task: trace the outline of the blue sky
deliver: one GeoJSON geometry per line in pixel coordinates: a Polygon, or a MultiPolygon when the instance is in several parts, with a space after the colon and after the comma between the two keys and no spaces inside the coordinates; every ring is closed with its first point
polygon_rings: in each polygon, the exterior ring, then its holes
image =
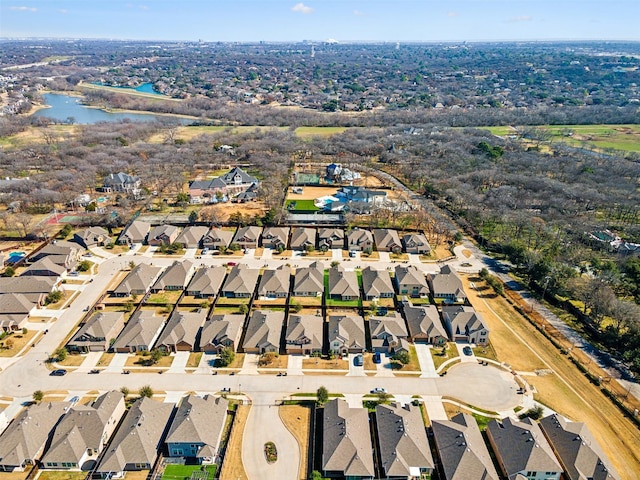
{"type": "Polygon", "coordinates": [[[163,0],[122,1],[117,0],[0,0],[0,37],[108,38],[113,39],[235,41],[290,41],[335,39],[339,41],[424,41],[545,40],[640,40],[640,0],[339,0],[163,0]]]}

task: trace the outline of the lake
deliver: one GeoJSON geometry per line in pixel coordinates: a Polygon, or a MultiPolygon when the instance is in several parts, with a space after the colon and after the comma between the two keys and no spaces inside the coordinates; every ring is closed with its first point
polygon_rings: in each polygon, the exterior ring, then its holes
{"type": "Polygon", "coordinates": [[[129,90],[134,90],[134,91],[162,96],[166,96],[165,95],[155,90],[152,83],[146,83],[142,84],[135,88],[123,86],[118,86],[106,85],[99,82],[95,82],[91,84],[102,86],[108,86],[111,88],[119,88],[129,90]]]}
{"type": "Polygon", "coordinates": [[[172,116],[162,116],[153,114],[109,112],[95,108],[90,108],[81,104],[81,99],[78,97],[61,94],[48,93],[43,95],[46,104],[50,107],[39,110],[32,115],[34,117],[46,117],[58,122],[66,122],[69,118],[73,118],[75,124],[91,124],[101,122],[110,122],[126,120],[132,121],[143,122],[163,121],[172,120],[183,125],[192,123],[193,120],[172,116]]]}

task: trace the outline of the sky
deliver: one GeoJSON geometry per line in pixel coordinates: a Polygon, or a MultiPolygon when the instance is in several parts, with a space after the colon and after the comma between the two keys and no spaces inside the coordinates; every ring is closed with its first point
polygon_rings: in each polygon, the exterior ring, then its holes
{"type": "Polygon", "coordinates": [[[331,39],[341,42],[374,41],[413,42],[545,40],[627,40],[640,41],[640,0],[303,0],[99,0],[0,0],[0,37],[18,38],[29,37],[129,39],[137,40],[228,41],[246,42],[261,41],[323,41],[331,39]]]}

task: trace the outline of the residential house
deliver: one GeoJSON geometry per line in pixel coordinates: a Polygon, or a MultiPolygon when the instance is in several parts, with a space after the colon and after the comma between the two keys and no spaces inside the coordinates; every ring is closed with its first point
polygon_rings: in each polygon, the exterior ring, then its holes
{"type": "Polygon", "coordinates": [[[67,273],[67,269],[64,266],[56,264],[51,257],[43,257],[34,263],[28,266],[22,275],[25,276],[50,277],[58,278],[67,273]]]}
{"type": "Polygon", "coordinates": [[[212,298],[216,297],[225,278],[227,270],[226,267],[220,266],[214,266],[212,267],[205,267],[198,269],[186,289],[186,295],[192,296],[196,298],[212,298]]]}
{"type": "Polygon", "coordinates": [[[414,254],[418,254],[429,255],[431,251],[431,248],[425,235],[421,233],[413,233],[411,234],[407,234],[402,237],[402,242],[404,249],[406,253],[414,254]]]}
{"type": "Polygon", "coordinates": [[[204,236],[209,232],[209,228],[205,226],[187,226],[180,233],[176,239],[174,243],[181,245],[184,249],[191,248],[199,248],[199,247],[204,236]]]}
{"type": "Polygon", "coordinates": [[[292,250],[303,251],[307,251],[311,249],[315,249],[316,241],[316,231],[314,228],[302,227],[294,227],[291,231],[290,247],[292,250]]]}
{"type": "Polygon", "coordinates": [[[403,301],[402,304],[403,313],[408,327],[409,341],[416,343],[426,343],[438,346],[444,345],[448,339],[448,334],[442,323],[437,309],[434,305],[414,306],[408,301],[403,301]]]}
{"type": "Polygon", "coordinates": [[[390,229],[374,229],[373,234],[377,251],[400,253],[402,252],[402,243],[396,230],[390,229]]]}
{"type": "Polygon", "coordinates": [[[234,235],[234,231],[224,230],[220,228],[214,227],[207,232],[202,239],[202,244],[203,248],[207,248],[217,250],[224,250],[229,247],[232,242],[234,235]]]}
{"type": "Polygon", "coordinates": [[[434,464],[420,408],[407,404],[403,406],[397,402],[386,405],[380,404],[376,406],[376,425],[380,456],[383,473],[385,478],[394,479],[420,480],[425,475],[432,474],[434,464]]]}
{"type": "Polygon", "coordinates": [[[189,187],[189,194],[191,198],[191,203],[217,203],[227,198],[227,184],[219,177],[214,177],[216,178],[201,180],[195,180],[190,182],[189,187]]]}
{"type": "Polygon", "coordinates": [[[257,183],[253,185],[249,186],[246,190],[239,193],[234,197],[233,196],[232,202],[239,203],[244,203],[257,200],[258,192],[258,188],[257,183]]]}
{"type": "Polygon", "coordinates": [[[70,402],[41,402],[27,407],[10,423],[0,436],[0,471],[7,472],[23,472],[28,465],[36,465],[51,437],[52,430],[71,406],[70,402]]]}
{"type": "Polygon", "coordinates": [[[489,331],[481,315],[474,310],[473,307],[461,306],[442,306],[442,315],[444,322],[449,334],[449,338],[453,341],[460,341],[482,345],[488,344],[489,331]]]}
{"type": "Polygon", "coordinates": [[[36,308],[36,304],[30,301],[24,294],[18,293],[6,293],[0,295],[0,329],[5,332],[15,331],[23,327],[27,323],[30,313],[36,308]]]}
{"type": "Polygon", "coordinates": [[[285,336],[285,349],[287,354],[293,354],[310,355],[313,353],[321,354],[323,343],[323,326],[324,322],[322,317],[310,315],[289,314],[285,336]]]}
{"type": "Polygon", "coordinates": [[[329,270],[328,294],[329,298],[336,300],[348,301],[360,299],[360,291],[356,272],[352,270],[346,270],[340,265],[336,265],[329,270]]]}
{"type": "Polygon", "coordinates": [[[171,425],[165,441],[169,457],[181,457],[190,463],[207,464],[218,463],[220,454],[220,444],[227,417],[228,401],[222,397],[188,395],[182,399],[171,425]]]}
{"type": "Polygon", "coordinates": [[[391,278],[388,272],[377,270],[369,266],[368,266],[361,271],[364,297],[368,301],[375,301],[384,298],[393,298],[395,294],[391,278]]]}
{"type": "Polygon", "coordinates": [[[132,353],[146,351],[150,351],[152,346],[158,337],[164,325],[165,319],[161,316],[156,316],[154,311],[139,310],[130,318],[125,327],[112,346],[112,350],[117,353],[132,353]]]}
{"type": "Polygon", "coordinates": [[[155,293],[160,292],[165,290],[170,291],[184,290],[195,271],[195,264],[190,260],[186,259],[182,260],[176,261],[166,269],[154,284],[150,291],[155,293]]]}
{"type": "Polygon", "coordinates": [[[147,239],[147,243],[152,246],[170,245],[174,243],[180,233],[180,229],[177,226],[165,224],[154,227],[148,234],[147,239]]]}
{"type": "Polygon", "coordinates": [[[500,421],[494,420],[487,425],[486,433],[496,458],[497,463],[504,476],[509,480],[524,478],[535,480],[559,480],[563,472],[562,468],[538,424],[529,418],[519,421],[515,421],[507,417],[500,421]]]}
{"type": "Polygon", "coordinates": [[[243,347],[244,353],[249,353],[262,354],[268,352],[274,352],[278,353],[280,348],[280,339],[284,321],[284,312],[280,311],[256,310],[252,312],[247,325],[243,347]]]}
{"type": "Polygon", "coordinates": [[[262,242],[262,247],[278,250],[286,250],[288,243],[290,228],[286,227],[265,227],[261,236],[262,242]]]}
{"type": "Polygon", "coordinates": [[[381,317],[375,316],[369,318],[369,327],[373,351],[383,353],[396,353],[409,351],[409,344],[407,340],[408,335],[404,320],[399,314],[395,312],[388,316],[381,317]]]}
{"type": "Polygon", "coordinates": [[[340,355],[346,355],[350,353],[362,353],[365,348],[365,337],[364,320],[361,316],[330,315],[328,325],[328,338],[329,350],[334,353],[340,355]]]}
{"type": "Polygon", "coordinates": [[[237,244],[240,248],[245,249],[254,249],[258,247],[258,242],[262,231],[261,227],[255,226],[246,226],[244,227],[240,227],[236,233],[232,243],[237,244]]]}
{"type": "Polygon", "coordinates": [[[116,242],[121,245],[131,245],[144,243],[151,228],[150,224],[144,221],[138,220],[134,220],[123,230],[116,242]]]}
{"type": "Polygon", "coordinates": [[[274,270],[270,269],[264,271],[258,287],[258,296],[264,298],[286,298],[290,289],[291,269],[289,266],[283,265],[274,270]]]}
{"type": "Polygon", "coordinates": [[[252,298],[258,279],[260,272],[258,269],[249,269],[246,265],[243,264],[232,267],[225,281],[221,290],[221,296],[229,298],[252,298]]]}
{"type": "Polygon", "coordinates": [[[407,295],[414,298],[423,298],[428,296],[428,286],[424,274],[413,265],[404,266],[398,265],[395,269],[395,281],[397,290],[400,295],[407,295]]]}
{"type": "Polygon", "coordinates": [[[64,241],[55,241],[39,250],[39,251],[29,258],[29,262],[34,263],[46,257],[50,259],[54,263],[61,266],[68,270],[73,270],[82,256],[84,249],[80,247],[77,243],[64,241]]]}
{"type": "Polygon", "coordinates": [[[123,172],[115,174],[111,174],[105,177],[103,183],[103,191],[108,193],[111,192],[118,192],[136,195],[139,191],[141,183],[139,177],[129,175],[123,172]]]}
{"type": "Polygon", "coordinates": [[[259,184],[259,180],[246,172],[239,167],[233,167],[230,171],[219,177],[225,184],[229,192],[233,193],[237,193],[259,184]]]}
{"type": "Polygon", "coordinates": [[[126,410],[123,394],[119,391],[114,390],[103,394],[90,404],[76,404],[67,411],[54,430],[50,445],[41,461],[41,467],[47,469],[56,469],[88,471],[93,467],[126,410]]]}
{"type": "Polygon", "coordinates": [[[231,348],[234,352],[238,350],[240,339],[242,334],[245,315],[237,314],[225,314],[223,315],[212,315],[204,324],[200,338],[200,350],[209,353],[219,353],[225,348],[231,348]]]}
{"type": "Polygon", "coordinates": [[[358,228],[355,228],[347,233],[347,249],[350,251],[363,251],[368,250],[372,251],[374,246],[374,241],[372,233],[370,231],[358,228]]]}
{"type": "Polygon", "coordinates": [[[621,478],[585,424],[581,422],[571,422],[556,413],[540,420],[539,425],[565,472],[564,477],[568,480],[583,480],[587,479],[600,480],[620,480],[621,478]]]}
{"type": "Polygon", "coordinates": [[[324,477],[334,478],[363,479],[373,479],[375,475],[372,444],[371,439],[369,418],[366,408],[350,408],[348,403],[342,399],[335,399],[328,402],[323,408],[322,437],[322,473],[324,477]]]}
{"type": "Polygon", "coordinates": [[[86,249],[96,246],[101,246],[110,243],[110,236],[107,230],[98,226],[92,226],[74,234],[74,241],[86,249]]]}
{"type": "Polygon", "coordinates": [[[444,265],[438,274],[432,274],[428,275],[428,280],[434,299],[442,299],[446,303],[464,303],[467,299],[462,282],[462,281],[456,272],[448,265],[444,265]]]}
{"type": "Polygon", "coordinates": [[[127,297],[133,295],[144,295],[148,293],[163,269],[162,268],[143,263],[140,263],[132,269],[118,286],[113,290],[112,294],[117,297],[127,297]]]}
{"type": "Polygon", "coordinates": [[[67,351],[85,353],[101,351],[105,352],[109,350],[113,341],[115,340],[124,327],[125,321],[125,316],[123,312],[116,312],[98,311],[84,324],[66,345],[67,351]]]}
{"type": "Polygon", "coordinates": [[[127,471],[151,470],[154,465],[158,455],[160,446],[175,406],[173,403],[159,402],[147,397],[141,397],[135,401],[129,410],[96,468],[94,472],[104,478],[122,478],[127,471]]]}
{"type": "Polygon", "coordinates": [[[344,249],[345,245],[345,238],[344,231],[339,228],[320,228],[318,232],[318,248],[322,250],[337,249],[344,249]]]}
{"type": "Polygon", "coordinates": [[[432,426],[433,436],[437,453],[440,459],[440,477],[444,480],[500,480],[476,421],[472,415],[467,413],[460,413],[448,420],[432,420],[432,426]]]}
{"type": "Polygon", "coordinates": [[[293,296],[308,297],[322,297],[324,290],[324,267],[322,263],[316,261],[307,267],[297,268],[294,277],[293,296]]]}
{"type": "Polygon", "coordinates": [[[207,313],[207,309],[200,309],[196,312],[189,312],[174,310],[165,327],[155,344],[155,348],[160,348],[166,352],[191,351],[196,351],[196,338],[206,318],[207,313]]]}

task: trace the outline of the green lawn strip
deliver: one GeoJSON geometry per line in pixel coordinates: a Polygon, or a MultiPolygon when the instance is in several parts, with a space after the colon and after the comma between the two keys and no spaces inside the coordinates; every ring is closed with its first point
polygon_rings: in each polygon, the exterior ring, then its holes
{"type": "Polygon", "coordinates": [[[217,470],[217,465],[167,465],[162,476],[162,480],[189,480],[193,472],[205,469],[209,475],[209,479],[213,480],[217,470]]]}

